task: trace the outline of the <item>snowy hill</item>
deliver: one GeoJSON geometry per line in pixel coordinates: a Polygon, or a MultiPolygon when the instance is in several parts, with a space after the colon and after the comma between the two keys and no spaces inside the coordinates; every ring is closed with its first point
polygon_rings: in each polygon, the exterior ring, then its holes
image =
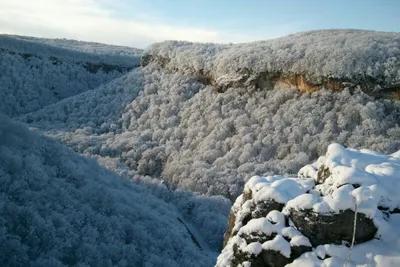
{"type": "Polygon", "coordinates": [[[372,149],[382,152],[393,152],[400,149],[400,102],[374,99],[358,91],[352,95],[348,91],[336,92],[324,90],[315,93],[299,95],[295,90],[281,89],[261,91],[248,88],[240,90],[233,88],[219,94],[213,86],[205,86],[192,77],[174,73],[169,73],[153,64],[142,69],[138,69],[99,88],[67,99],[38,111],[17,118],[44,131],[81,153],[113,158],[127,166],[135,175],[144,176],[162,177],[173,186],[211,195],[221,194],[234,200],[240,193],[246,180],[253,175],[264,175],[270,173],[295,173],[304,165],[322,155],[330,142],[339,142],[347,146],[372,149]]]}
{"type": "Polygon", "coordinates": [[[10,35],[5,35],[15,39],[16,39],[29,41],[49,45],[54,47],[67,49],[86,53],[90,53],[94,54],[120,56],[133,57],[140,56],[144,50],[135,48],[122,46],[112,45],[108,45],[100,43],[80,41],[68,39],[58,39],[42,38],[38,38],[26,36],[10,35]]]}
{"type": "Polygon", "coordinates": [[[145,187],[136,185],[101,167],[92,159],[87,159],[72,152],[55,141],[32,132],[0,114],[0,200],[1,217],[0,222],[0,266],[184,266],[190,266],[194,260],[197,266],[211,266],[214,260],[204,248],[200,249],[198,242],[188,229],[176,207],[157,198],[145,187]]]}
{"type": "Polygon", "coordinates": [[[217,266],[225,267],[242,266],[260,267],[265,266],[331,266],[335,267],[350,266],[365,266],[392,267],[400,265],[400,232],[398,228],[400,201],[398,194],[400,187],[400,151],[391,155],[384,155],[368,150],[347,149],[337,144],[331,144],[328,148],[327,153],[316,162],[301,169],[298,177],[289,178],[280,176],[252,177],[246,185],[243,194],[236,200],[231,213],[225,242],[226,246],[218,259],[217,266]],[[355,242],[354,248],[348,249],[355,242]]]}
{"type": "MultiPolygon", "coordinates": [[[[2,191],[5,202],[18,207],[18,217],[14,217],[11,208],[2,222],[4,242],[14,258],[0,257],[1,262],[21,260],[21,265],[69,265],[79,262],[86,265],[171,266],[212,266],[221,248],[231,202],[239,196],[252,176],[275,177],[279,174],[282,179],[323,156],[332,142],[356,149],[369,149],[388,155],[400,150],[400,101],[395,101],[399,83],[400,42],[399,34],[351,30],[331,30],[302,33],[268,41],[234,45],[198,44],[172,41],[151,45],[140,60],[141,50],[61,39],[56,40],[17,36],[0,36],[0,113],[4,113],[47,137],[33,133],[2,116],[0,124],[0,143],[0,176],[8,177],[2,191]],[[36,231],[29,236],[27,223],[18,228],[9,223],[32,217],[36,231]],[[75,154],[52,139],[57,140],[81,155],[75,154]],[[62,202],[52,201],[56,194],[62,202]]],[[[307,235],[290,230],[282,218],[290,215],[275,212],[268,217],[276,223],[275,233],[291,232],[296,244],[304,245],[307,235]]],[[[317,191],[314,180],[296,178],[297,187],[286,195],[285,201],[312,190],[317,191]]],[[[306,167],[312,177],[320,166],[306,167]]],[[[282,238],[275,243],[287,245],[282,238]]],[[[313,239],[309,238],[311,246],[317,246],[313,239]]],[[[328,205],[319,198],[321,207],[328,205]]]]}
{"type": "MultiPolygon", "coordinates": [[[[97,54],[95,48],[90,53],[71,50],[43,44],[36,39],[24,38],[5,35],[0,35],[0,111],[12,116],[34,111],[65,98],[93,89],[122,75],[139,65],[140,57],[140,51],[120,55],[116,53],[113,47],[102,46],[102,52],[97,54]]],[[[66,42],[65,47],[70,43],[66,42]]]]}
{"type": "Polygon", "coordinates": [[[197,76],[203,82],[212,84],[219,90],[223,91],[230,87],[246,87],[252,85],[260,89],[279,87],[298,88],[302,91],[315,91],[322,87],[335,90],[340,90],[347,87],[354,88],[360,86],[363,91],[377,95],[397,94],[400,87],[400,33],[390,33],[356,30],[322,30],[300,33],[266,41],[234,45],[226,45],[206,44],[172,41],[165,42],[151,45],[145,52],[142,63],[144,65],[151,61],[157,61],[167,69],[197,76]]]}

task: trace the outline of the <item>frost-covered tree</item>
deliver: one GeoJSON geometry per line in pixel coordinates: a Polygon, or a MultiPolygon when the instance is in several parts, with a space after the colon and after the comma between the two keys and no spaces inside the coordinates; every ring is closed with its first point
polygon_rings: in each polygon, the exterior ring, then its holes
{"type": "Polygon", "coordinates": [[[34,113],[23,116],[18,119],[46,131],[82,153],[115,158],[125,164],[137,175],[157,177],[161,176],[170,183],[172,188],[178,187],[211,195],[222,194],[233,199],[239,194],[245,181],[251,176],[272,173],[295,173],[302,166],[317,158],[331,142],[339,142],[350,147],[362,147],[388,153],[398,150],[400,145],[399,133],[400,102],[388,100],[377,100],[358,91],[351,93],[346,90],[338,93],[326,90],[299,95],[295,90],[279,89],[261,91],[250,88],[232,88],[223,93],[216,92],[213,87],[202,85],[192,77],[168,73],[151,64],[142,70],[138,69],[100,89],[73,97],[34,113]]]}
{"type": "MultiPolygon", "coordinates": [[[[96,161],[76,154],[56,141],[32,132],[20,124],[0,115],[0,252],[0,266],[175,266],[191,266],[194,260],[198,266],[211,266],[216,258],[206,247],[198,248],[202,243],[197,235],[189,232],[181,214],[197,213],[196,217],[205,220],[197,222],[205,228],[219,229],[218,236],[222,238],[220,218],[215,211],[227,208],[225,200],[194,198],[188,193],[170,193],[176,205],[165,203],[169,191],[158,187],[151,189],[138,185],[99,166],[96,161]],[[197,238],[198,245],[192,240],[197,238]],[[178,212],[177,205],[182,210],[178,212]]],[[[209,230],[207,239],[221,241],[212,236],[209,230]]]]}
{"type": "Polygon", "coordinates": [[[11,116],[15,116],[38,110],[47,105],[55,103],[65,98],[90,90],[121,76],[131,69],[139,65],[139,54],[130,54],[123,56],[113,54],[114,48],[103,46],[102,54],[77,52],[71,49],[65,49],[43,44],[36,39],[32,39],[5,35],[0,35],[0,111],[11,116]]]}

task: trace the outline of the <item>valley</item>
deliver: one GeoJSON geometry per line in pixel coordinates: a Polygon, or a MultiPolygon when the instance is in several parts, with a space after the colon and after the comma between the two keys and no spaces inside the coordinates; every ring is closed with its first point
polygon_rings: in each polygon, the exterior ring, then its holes
{"type": "MultiPolygon", "coordinates": [[[[256,258],[229,259],[233,243],[217,258],[223,247],[223,241],[232,204],[242,197],[251,177],[291,177],[326,154],[332,142],[357,150],[366,149],[385,154],[393,165],[394,178],[398,173],[398,153],[400,146],[400,34],[355,30],[321,30],[296,34],[276,39],[245,44],[223,45],[168,41],[150,45],[146,50],[61,39],[48,39],[7,35],[0,35],[0,113],[0,150],[0,175],[4,181],[2,188],[4,218],[0,238],[14,258],[0,257],[0,265],[72,266],[189,266],[194,261],[200,266],[227,266],[226,262],[237,262],[236,266],[256,258]],[[33,221],[35,226],[27,224],[14,227],[18,220],[33,221]],[[30,228],[39,229],[37,233],[28,233],[30,228]]],[[[363,176],[373,175],[362,164],[363,176]]],[[[298,193],[284,201],[285,206],[298,193]]],[[[400,262],[394,251],[394,263],[400,262]]],[[[318,180],[312,175],[305,175],[311,180],[318,180]]],[[[245,241],[235,236],[237,244],[245,241]]],[[[372,161],[366,165],[383,163],[372,161]]],[[[302,256],[301,263],[309,260],[302,256]]]]}

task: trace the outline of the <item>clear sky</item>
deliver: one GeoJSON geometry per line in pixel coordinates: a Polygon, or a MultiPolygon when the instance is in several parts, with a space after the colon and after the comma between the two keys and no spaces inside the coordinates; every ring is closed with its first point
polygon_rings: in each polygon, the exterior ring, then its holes
{"type": "Polygon", "coordinates": [[[172,39],[202,42],[247,42],[278,37],[297,32],[316,29],[339,28],[350,28],[400,32],[400,0],[0,0],[0,33],[5,33],[44,37],[70,38],[74,39],[132,46],[142,48],[153,42],[172,39]]]}

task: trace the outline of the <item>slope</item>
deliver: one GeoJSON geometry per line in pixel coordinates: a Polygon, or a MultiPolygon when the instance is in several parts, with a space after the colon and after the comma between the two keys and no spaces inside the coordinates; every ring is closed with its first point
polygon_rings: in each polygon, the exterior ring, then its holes
{"type": "Polygon", "coordinates": [[[270,173],[295,173],[304,165],[322,155],[330,142],[338,142],[351,147],[365,147],[383,152],[393,152],[400,148],[400,104],[396,101],[374,99],[357,90],[352,94],[347,90],[336,92],[325,90],[299,95],[296,91],[287,89],[259,90],[252,88],[232,88],[223,93],[218,93],[213,86],[205,86],[192,77],[179,74],[171,74],[153,63],[144,68],[133,71],[124,78],[106,85],[99,90],[73,97],[39,111],[22,116],[17,119],[40,129],[57,138],[78,152],[90,155],[112,158],[123,164],[132,171],[131,176],[138,180],[146,176],[163,177],[173,188],[178,187],[211,195],[223,195],[233,200],[240,194],[246,180],[253,175],[262,175],[270,173]],[[137,89],[134,80],[140,81],[137,89]]]}
{"type": "Polygon", "coordinates": [[[98,54],[102,55],[123,56],[131,57],[140,56],[144,50],[135,48],[122,46],[113,45],[109,45],[100,43],[81,41],[69,39],[61,39],[39,38],[27,36],[10,35],[6,35],[16,39],[25,40],[38,43],[49,45],[54,47],[67,49],[87,53],[98,54]]]}
{"type": "Polygon", "coordinates": [[[180,216],[175,207],[156,198],[146,188],[136,185],[97,165],[95,161],[79,156],[55,141],[32,132],[0,114],[0,176],[2,182],[0,186],[0,242],[0,265],[6,266],[190,266],[194,260],[198,266],[210,266],[214,260],[204,251],[200,250],[192,240],[188,230],[177,220],[180,216]]]}
{"type": "Polygon", "coordinates": [[[139,52],[125,55],[115,54],[112,46],[101,53],[86,53],[52,46],[38,42],[13,36],[0,35],[0,111],[11,116],[15,116],[36,110],[65,98],[93,89],[122,75],[139,65],[140,56],[139,52]]]}

